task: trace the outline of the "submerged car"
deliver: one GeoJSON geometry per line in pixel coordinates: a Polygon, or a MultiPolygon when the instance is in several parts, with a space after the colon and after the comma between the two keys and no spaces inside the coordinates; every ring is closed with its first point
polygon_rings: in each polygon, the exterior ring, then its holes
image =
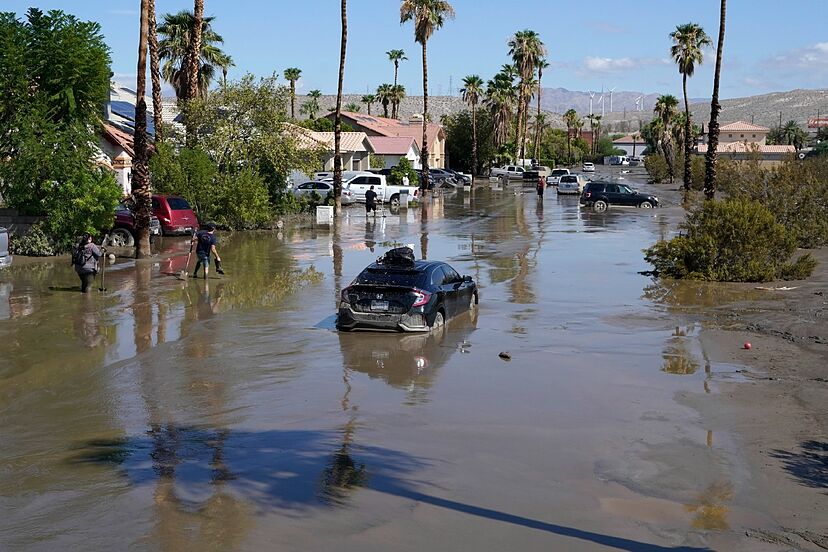
{"type": "Polygon", "coordinates": [[[606,211],[610,205],[629,206],[644,208],[651,208],[659,206],[659,201],[656,196],[639,192],[623,184],[604,182],[590,182],[585,187],[580,199],[580,204],[599,212],[606,211]]]}
{"type": "Polygon", "coordinates": [[[448,263],[437,261],[413,260],[413,251],[408,248],[396,248],[364,269],[349,286],[341,291],[336,327],[340,330],[360,329],[425,332],[441,327],[451,318],[470,310],[475,310],[478,300],[478,289],[471,276],[460,276],[448,263]]]}

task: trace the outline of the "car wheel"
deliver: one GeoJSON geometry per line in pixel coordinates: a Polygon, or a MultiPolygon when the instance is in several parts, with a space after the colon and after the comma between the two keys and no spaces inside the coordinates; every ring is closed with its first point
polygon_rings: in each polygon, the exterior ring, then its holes
{"type": "Polygon", "coordinates": [[[389,204],[391,208],[396,209],[400,207],[400,203],[399,196],[398,194],[393,194],[390,199],[389,204]]]}
{"type": "Polygon", "coordinates": [[[438,311],[432,323],[431,328],[432,330],[436,330],[442,327],[445,323],[445,319],[442,311],[438,311]]]}
{"type": "Polygon", "coordinates": [[[644,201],[638,206],[641,208],[645,209],[649,209],[653,208],[653,205],[648,201],[644,201]]]}
{"type": "Polygon", "coordinates": [[[116,228],[111,231],[109,236],[108,243],[110,246],[117,247],[134,247],[134,237],[129,231],[123,228],[116,228]]]}
{"type": "Polygon", "coordinates": [[[593,203],[593,210],[597,212],[603,212],[607,210],[608,208],[608,204],[606,201],[602,200],[598,200],[593,203]]]}
{"type": "Polygon", "coordinates": [[[477,305],[477,298],[476,294],[472,294],[470,300],[469,307],[469,311],[474,311],[477,305]]]}

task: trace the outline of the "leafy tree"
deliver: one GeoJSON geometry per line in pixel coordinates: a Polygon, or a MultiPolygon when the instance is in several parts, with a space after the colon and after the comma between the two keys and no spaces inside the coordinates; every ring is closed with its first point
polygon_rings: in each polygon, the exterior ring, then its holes
{"type": "MultiPolygon", "coordinates": [[[[174,88],[177,99],[182,100],[188,97],[189,72],[188,67],[189,52],[196,18],[192,11],[183,10],[173,14],[165,14],[157,30],[162,37],[158,45],[160,58],[166,61],[161,70],[163,78],[174,88]]],[[[233,64],[230,57],[217,46],[223,43],[223,38],[212,29],[213,17],[203,17],[200,37],[200,56],[198,74],[198,95],[204,98],[218,68],[223,70],[233,64]]]]}
{"type": "Polygon", "coordinates": [[[110,56],[98,23],[84,22],[59,10],[45,13],[33,7],[27,12],[26,21],[18,20],[13,13],[0,13],[0,160],[0,193],[8,206],[27,214],[48,216],[44,229],[60,251],[71,245],[77,233],[89,231],[94,233],[111,225],[113,211],[121,192],[110,171],[95,166],[97,131],[100,125],[100,114],[109,95],[110,56]]]}
{"type": "Polygon", "coordinates": [[[415,41],[422,45],[423,91],[423,136],[421,153],[423,177],[421,183],[423,196],[428,188],[429,180],[427,123],[429,118],[428,111],[428,77],[427,54],[427,43],[435,31],[441,28],[447,19],[452,19],[455,15],[455,11],[449,2],[445,0],[402,0],[400,8],[400,24],[413,20],[414,27],[415,41]]]}
{"type": "Polygon", "coordinates": [[[402,157],[396,166],[392,168],[389,177],[390,182],[395,185],[402,185],[404,176],[408,176],[410,185],[415,185],[418,181],[418,175],[412,165],[410,160],[406,157],[402,157]]]}
{"type": "Polygon", "coordinates": [[[691,116],[687,91],[687,79],[693,76],[696,65],[700,65],[703,61],[703,54],[704,48],[710,45],[711,41],[701,26],[693,22],[677,26],[676,30],[670,35],[674,42],[671,48],[671,56],[677,64],[682,77],[682,81],[685,107],[684,134],[684,184],[685,190],[690,190],[692,182],[691,159],[691,116]]]}
{"type": "Polygon", "coordinates": [[[681,279],[742,282],[761,282],[779,279],[802,279],[808,277],[817,263],[810,254],[801,255],[794,263],[789,262],[796,249],[796,240],[793,234],[775,220],[773,213],[759,202],[741,199],[729,199],[725,201],[708,201],[689,214],[683,228],[684,233],[667,241],[661,241],[645,251],[645,259],[654,266],[660,276],[681,279]]]}
{"type": "Polygon", "coordinates": [[[447,157],[450,161],[452,168],[475,174],[480,174],[484,172],[484,166],[496,156],[497,152],[494,142],[494,132],[490,114],[483,109],[476,114],[476,122],[468,109],[446,117],[442,120],[446,136],[447,157]],[[477,133],[477,152],[475,158],[474,147],[474,135],[475,125],[477,133]]]}
{"type": "Polygon", "coordinates": [[[284,77],[290,84],[290,97],[291,119],[295,119],[295,107],[296,87],[296,83],[299,79],[301,75],[301,69],[297,68],[289,68],[284,70],[284,77]]]}

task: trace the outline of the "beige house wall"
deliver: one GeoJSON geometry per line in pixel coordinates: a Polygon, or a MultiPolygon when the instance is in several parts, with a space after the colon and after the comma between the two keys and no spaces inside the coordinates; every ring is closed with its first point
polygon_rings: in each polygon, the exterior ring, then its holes
{"type": "Polygon", "coordinates": [[[761,131],[751,131],[729,132],[722,131],[719,135],[719,143],[725,143],[742,142],[755,143],[766,146],[767,132],[761,131]]]}

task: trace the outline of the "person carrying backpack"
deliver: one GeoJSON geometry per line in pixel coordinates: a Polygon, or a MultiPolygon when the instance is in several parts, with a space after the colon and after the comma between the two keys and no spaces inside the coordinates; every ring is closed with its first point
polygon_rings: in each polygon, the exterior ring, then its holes
{"type": "Polygon", "coordinates": [[[102,254],[101,249],[93,243],[93,239],[91,234],[85,233],[74,250],[72,256],[72,264],[81,281],[81,293],[88,293],[93,283],[98,270],[98,260],[102,254]]]}
{"type": "Polygon", "coordinates": [[[217,238],[215,234],[216,227],[214,223],[208,222],[203,229],[198,231],[193,237],[192,241],[196,244],[196,249],[197,261],[193,273],[193,277],[197,279],[199,267],[203,265],[204,271],[204,280],[208,278],[211,254],[215,255],[217,267],[220,267],[221,259],[216,249],[217,238]]]}

